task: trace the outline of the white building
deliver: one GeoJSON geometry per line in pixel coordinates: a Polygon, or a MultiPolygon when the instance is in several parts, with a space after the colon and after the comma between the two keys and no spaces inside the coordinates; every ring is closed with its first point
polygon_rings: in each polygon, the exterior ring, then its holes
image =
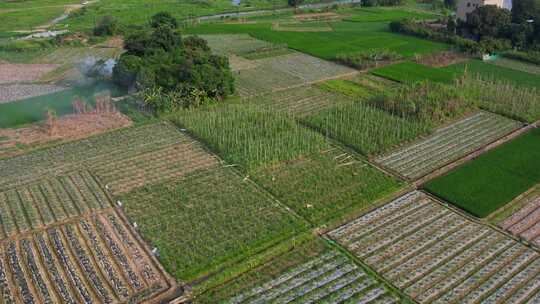
{"type": "Polygon", "coordinates": [[[460,0],[457,7],[457,18],[461,20],[465,21],[467,14],[473,12],[476,8],[487,5],[494,5],[502,8],[511,9],[512,5],[512,0],[460,0]]]}

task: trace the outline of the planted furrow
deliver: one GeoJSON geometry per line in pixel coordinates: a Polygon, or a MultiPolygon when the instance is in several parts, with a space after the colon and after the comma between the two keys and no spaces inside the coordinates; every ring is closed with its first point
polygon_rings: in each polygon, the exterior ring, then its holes
{"type": "Polygon", "coordinates": [[[43,222],[38,210],[35,204],[32,196],[27,188],[24,188],[17,191],[21,202],[27,216],[29,220],[31,227],[35,229],[36,228],[43,226],[43,222]]]}
{"type": "Polygon", "coordinates": [[[85,171],[81,172],[80,173],[80,174],[84,181],[87,187],[89,188],[90,192],[94,194],[100,207],[102,208],[106,208],[111,207],[111,203],[104,191],[98,184],[94,178],[89,172],[85,171]]]}
{"type": "Polygon", "coordinates": [[[69,253],[66,250],[59,233],[56,229],[51,229],[48,234],[51,239],[53,247],[60,261],[62,266],[66,272],[71,282],[76,289],[83,303],[92,303],[94,302],[89,292],[84,283],[80,277],[76,268],[73,264],[71,260],[68,256],[69,253]]]}
{"type": "Polygon", "coordinates": [[[20,264],[17,251],[16,246],[14,242],[10,242],[7,248],[6,253],[10,267],[11,273],[13,276],[23,303],[26,304],[31,304],[36,303],[32,292],[29,287],[22,268],[20,264]]]}
{"type": "Polygon", "coordinates": [[[60,201],[52,190],[49,183],[45,182],[41,184],[41,189],[46,201],[48,202],[48,204],[51,208],[53,214],[55,218],[59,221],[67,218],[68,217],[60,201]]]}
{"type": "Polygon", "coordinates": [[[522,208],[504,221],[501,225],[502,228],[508,230],[512,232],[516,231],[520,231],[522,229],[515,229],[513,225],[518,225],[526,218],[537,211],[540,207],[540,197],[539,197],[528,203],[522,208]]]}
{"type": "Polygon", "coordinates": [[[94,266],[86,250],[82,246],[75,231],[72,226],[65,226],[65,232],[67,236],[67,239],[71,247],[80,266],[84,272],[85,277],[92,283],[92,286],[96,292],[98,296],[103,303],[111,303],[113,301],[107,288],[103,283],[94,266]]]}
{"type": "MultiPolygon", "coordinates": [[[[488,255],[482,255],[482,253],[488,252],[496,246],[500,246],[500,248],[505,248],[512,243],[507,240],[503,241],[497,234],[491,234],[477,243],[463,251],[457,256],[442,265],[426,276],[417,281],[405,290],[411,297],[415,298],[426,291],[447,278],[453,273],[462,267],[467,267],[474,264],[474,260],[481,256],[485,257],[488,255]]],[[[448,279],[444,283],[448,283],[448,279]]]]}
{"type": "Polygon", "coordinates": [[[132,267],[124,253],[121,249],[116,241],[114,240],[105,226],[99,219],[95,219],[95,223],[99,234],[106,244],[119,266],[125,274],[131,287],[136,290],[141,290],[144,286],[139,277],[133,270],[132,267]]]}
{"type": "Polygon", "coordinates": [[[72,199],[66,191],[66,190],[60,182],[56,179],[53,179],[48,181],[52,184],[51,185],[53,190],[56,194],[64,208],[64,209],[68,215],[68,217],[74,217],[80,215],[81,213],[78,207],[76,202],[72,199]]]}
{"type": "MultiPolygon", "coordinates": [[[[526,303],[527,300],[535,296],[535,294],[540,293],[540,274],[538,274],[530,280],[523,286],[516,291],[508,298],[502,301],[498,303],[526,303]]],[[[533,301],[528,303],[534,303],[533,301]]]]}
{"type": "Polygon", "coordinates": [[[125,283],[119,274],[117,270],[113,265],[110,260],[105,254],[94,230],[92,226],[85,220],[80,220],[80,226],[82,230],[85,234],[87,240],[89,240],[93,254],[97,257],[98,262],[102,270],[107,276],[108,281],[112,286],[117,295],[118,295],[122,298],[128,298],[129,294],[129,290],[126,286],[125,283]]]}
{"type": "Polygon", "coordinates": [[[80,174],[72,174],[68,177],[65,178],[73,185],[77,192],[79,192],[83,199],[82,199],[86,204],[87,208],[92,210],[96,210],[100,208],[100,205],[96,197],[92,191],[88,187],[84,181],[80,174]]]}
{"type": "Polygon", "coordinates": [[[19,232],[25,232],[31,229],[31,227],[27,218],[21,202],[16,190],[9,190],[6,194],[8,205],[11,210],[12,215],[19,232]]]}
{"type": "Polygon", "coordinates": [[[70,292],[69,288],[59,270],[52,254],[49,249],[49,247],[42,235],[37,235],[36,237],[39,250],[42,258],[48,271],[49,275],[52,279],[55,287],[63,303],[75,304],[76,303],[74,296],[70,292]]]}
{"type": "Polygon", "coordinates": [[[15,302],[14,297],[12,294],[11,289],[9,285],[8,280],[6,273],[6,269],[3,262],[2,254],[0,254],[0,290],[2,298],[1,299],[3,303],[10,304],[14,304],[15,302]]]}
{"type": "Polygon", "coordinates": [[[71,197],[71,201],[76,202],[77,208],[80,212],[82,214],[86,213],[89,209],[87,201],[77,189],[77,186],[73,184],[73,182],[68,178],[70,177],[61,177],[60,182],[66,191],[67,194],[71,197]]]}
{"type": "Polygon", "coordinates": [[[55,303],[56,299],[51,294],[43,276],[38,265],[38,261],[35,257],[32,247],[32,242],[26,239],[20,240],[21,251],[24,258],[25,263],[31,277],[33,284],[37,290],[40,294],[41,301],[46,304],[51,303],[55,303]]]}
{"type": "Polygon", "coordinates": [[[33,185],[28,188],[34,202],[34,206],[38,209],[41,216],[43,220],[43,224],[46,225],[50,224],[55,221],[55,218],[48,203],[42,193],[38,185],[33,185]]]}
{"type": "Polygon", "coordinates": [[[317,301],[334,294],[338,292],[342,289],[366,277],[366,274],[362,270],[358,269],[344,275],[338,279],[332,282],[323,288],[317,289],[306,295],[301,298],[295,300],[294,303],[305,303],[303,304],[313,303],[317,302],[317,301]]]}

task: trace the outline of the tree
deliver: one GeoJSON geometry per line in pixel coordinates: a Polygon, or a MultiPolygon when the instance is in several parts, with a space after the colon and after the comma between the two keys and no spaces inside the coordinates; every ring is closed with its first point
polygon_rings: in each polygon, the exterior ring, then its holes
{"type": "Polygon", "coordinates": [[[303,3],[304,0],[288,0],[288,5],[292,7],[296,8],[303,3]]]}
{"type": "Polygon", "coordinates": [[[467,15],[467,20],[461,24],[468,32],[479,39],[486,37],[500,38],[504,36],[511,22],[511,15],[509,11],[493,5],[487,5],[478,8],[467,15]]]}
{"type": "Polygon", "coordinates": [[[444,0],[444,6],[447,8],[451,9],[455,9],[457,6],[457,0],[444,0]]]}
{"type": "Polygon", "coordinates": [[[535,20],[535,22],[540,22],[540,0],[513,0],[512,7],[512,22],[520,24],[528,21],[529,20],[535,20]]]}
{"type": "Polygon", "coordinates": [[[174,29],[178,28],[178,24],[177,21],[170,13],[166,12],[160,12],[155,15],[151,18],[150,25],[154,28],[156,28],[166,26],[171,28],[174,29]]]}
{"type": "Polygon", "coordinates": [[[102,17],[98,22],[93,31],[94,35],[99,36],[107,36],[116,35],[119,31],[120,26],[116,18],[112,16],[107,15],[107,16],[102,17]]]}

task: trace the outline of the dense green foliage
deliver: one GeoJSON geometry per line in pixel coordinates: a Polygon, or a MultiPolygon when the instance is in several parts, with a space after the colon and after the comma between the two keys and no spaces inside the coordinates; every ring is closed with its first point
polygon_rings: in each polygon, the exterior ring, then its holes
{"type": "Polygon", "coordinates": [[[369,90],[355,82],[349,80],[337,79],[330,80],[319,84],[318,87],[326,91],[331,92],[338,93],[346,96],[354,100],[362,99],[367,98],[370,94],[369,90]]]}
{"type": "Polygon", "coordinates": [[[506,204],[519,195],[540,182],[540,129],[535,129],[522,136],[477,158],[442,177],[429,182],[425,186],[427,190],[465,210],[479,217],[485,217],[506,204]]]}
{"type": "Polygon", "coordinates": [[[120,26],[117,19],[115,17],[111,16],[103,16],[98,22],[93,31],[94,35],[99,36],[109,36],[118,34],[119,30],[120,30],[120,26]]]}
{"type": "Polygon", "coordinates": [[[129,218],[140,224],[142,234],[155,246],[160,249],[160,259],[167,271],[179,280],[188,281],[202,277],[220,269],[223,265],[240,260],[305,230],[306,226],[304,222],[288,213],[272,199],[259,190],[250,182],[244,180],[230,168],[218,168],[218,169],[197,173],[183,180],[142,188],[125,195],[120,199],[126,202],[125,211],[129,218]]]}
{"type": "Polygon", "coordinates": [[[344,104],[338,105],[306,119],[306,123],[312,126],[327,136],[334,138],[353,148],[364,155],[368,155],[380,153],[388,150],[401,143],[412,140],[423,134],[427,133],[430,129],[426,124],[394,116],[384,111],[369,106],[362,102],[344,104]]]}
{"type": "Polygon", "coordinates": [[[180,126],[189,129],[200,139],[208,145],[229,163],[242,165],[249,170],[265,165],[269,165],[283,161],[295,159],[302,155],[314,154],[328,145],[322,136],[299,125],[292,118],[270,111],[262,111],[260,107],[232,104],[220,107],[197,110],[187,110],[179,112],[173,117],[174,122],[180,126]]]}
{"type": "Polygon", "coordinates": [[[428,80],[436,82],[447,83],[452,83],[456,75],[454,72],[442,69],[430,67],[425,65],[415,63],[413,62],[407,61],[375,69],[371,71],[372,74],[395,81],[406,83],[411,83],[428,80]]]}
{"type": "Polygon", "coordinates": [[[174,23],[167,14],[158,14],[150,21],[155,28],[134,33],[127,37],[125,43],[126,52],[121,56],[113,71],[113,79],[118,85],[128,88],[135,87],[143,91],[141,94],[145,102],[160,112],[165,112],[180,108],[198,105],[207,100],[223,99],[234,92],[234,81],[227,57],[219,56],[212,53],[205,40],[194,36],[182,39],[178,33],[173,30],[174,23]],[[199,98],[202,102],[192,103],[194,97],[199,98]]]}
{"type": "Polygon", "coordinates": [[[513,59],[515,59],[527,62],[538,65],[540,65],[540,51],[510,51],[504,53],[504,56],[513,59]]]}

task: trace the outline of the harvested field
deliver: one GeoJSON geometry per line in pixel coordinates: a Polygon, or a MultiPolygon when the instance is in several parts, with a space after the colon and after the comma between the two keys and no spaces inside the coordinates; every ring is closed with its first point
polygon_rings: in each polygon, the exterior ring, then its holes
{"type": "Polygon", "coordinates": [[[305,22],[307,23],[299,22],[275,22],[272,26],[272,31],[296,32],[329,32],[334,30],[328,22],[305,22]]]}
{"type": "Polygon", "coordinates": [[[540,253],[489,227],[472,221],[456,212],[446,208],[423,193],[414,191],[329,233],[331,237],[347,248],[373,268],[385,278],[420,303],[537,303],[540,298],[540,253]]]}
{"type": "Polygon", "coordinates": [[[540,188],[538,188],[523,199],[523,207],[499,224],[500,227],[519,237],[520,237],[533,244],[540,247],[540,188]]]}
{"type": "Polygon", "coordinates": [[[139,189],[131,192],[120,198],[125,205],[126,212],[130,219],[138,223],[143,237],[160,250],[160,259],[166,269],[177,278],[187,282],[213,273],[232,263],[239,261],[267,247],[289,238],[306,229],[303,221],[289,213],[271,197],[257,188],[252,182],[236,173],[233,168],[221,168],[193,173],[186,178],[139,189]]]}
{"type": "Polygon", "coordinates": [[[52,71],[59,66],[55,64],[4,64],[0,63],[0,84],[16,83],[27,82],[33,82],[37,80],[46,74],[52,71]]]}
{"type": "Polygon", "coordinates": [[[469,117],[461,120],[446,127],[439,129],[431,135],[413,144],[404,147],[387,155],[377,157],[374,161],[396,172],[405,177],[412,179],[417,179],[499,138],[517,129],[522,125],[519,122],[508,119],[504,117],[486,112],[479,112],[469,117]]]}
{"type": "Polygon", "coordinates": [[[355,74],[355,70],[307,55],[299,53],[291,53],[291,54],[257,60],[257,68],[241,71],[236,74],[237,84],[237,88],[241,96],[246,97],[285,89],[311,83],[325,80],[355,74]]]}
{"type": "Polygon", "coordinates": [[[3,173],[0,179],[0,189],[13,185],[30,182],[43,176],[53,176],[81,168],[89,168],[96,171],[99,178],[103,177],[104,181],[116,186],[110,190],[122,192],[148,182],[157,182],[172,176],[179,176],[184,168],[188,171],[193,170],[198,166],[206,167],[216,163],[213,158],[204,154],[196,142],[173,126],[164,123],[134,127],[91,137],[83,140],[36,151],[31,153],[11,158],[0,160],[0,165],[3,169],[3,173]],[[179,158],[171,157],[170,152],[179,158]],[[156,170],[147,170],[149,167],[156,170]]]}
{"type": "Polygon", "coordinates": [[[296,14],[294,15],[294,19],[304,22],[309,21],[333,20],[334,20],[343,18],[342,17],[342,16],[336,13],[332,12],[327,12],[325,13],[312,13],[296,14]]]}
{"type": "Polygon", "coordinates": [[[445,51],[443,52],[435,53],[431,54],[427,54],[418,58],[416,61],[417,63],[433,67],[445,67],[449,65],[459,63],[468,60],[464,55],[456,52],[450,51],[445,51]]]}
{"type": "Polygon", "coordinates": [[[119,303],[147,301],[154,303],[171,291],[175,284],[162,269],[124,222],[112,209],[82,218],[75,219],[52,228],[14,237],[0,245],[0,283],[3,288],[3,300],[8,303],[119,303]]]}
{"type": "Polygon", "coordinates": [[[57,92],[62,91],[67,89],[61,86],[40,84],[11,84],[9,85],[0,85],[0,104],[24,99],[57,92]]]}
{"type": "Polygon", "coordinates": [[[348,301],[358,303],[397,303],[398,299],[362,269],[337,250],[331,250],[314,258],[287,271],[276,278],[252,289],[244,292],[230,299],[228,303],[252,303],[267,302],[286,303],[292,301],[302,303],[313,303],[319,301],[334,303],[348,301]]]}
{"type": "Polygon", "coordinates": [[[103,46],[104,47],[64,47],[56,49],[55,51],[43,57],[36,59],[37,62],[41,63],[64,64],[72,64],[79,63],[87,57],[92,57],[105,59],[110,58],[116,58],[124,51],[120,48],[103,46]]]}
{"type": "Polygon", "coordinates": [[[229,58],[229,62],[231,69],[233,72],[237,72],[242,70],[251,69],[257,67],[257,63],[255,61],[246,59],[235,55],[230,55],[229,58]]]}

